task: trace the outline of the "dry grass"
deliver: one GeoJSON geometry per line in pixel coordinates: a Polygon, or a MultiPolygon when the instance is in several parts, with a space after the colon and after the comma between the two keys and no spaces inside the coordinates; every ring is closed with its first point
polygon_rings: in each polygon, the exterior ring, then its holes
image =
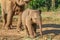
{"type": "MultiPolygon", "coordinates": [[[[44,12],[42,13],[42,17],[43,21],[42,19],[43,25],[42,27],[44,28],[42,28],[43,32],[43,37],[38,36],[35,38],[34,39],[26,37],[25,35],[24,37],[25,33],[26,32],[21,31],[23,32],[18,32],[15,30],[11,31],[13,30],[10,30],[6,31],[2,30],[2,20],[0,20],[0,30],[1,28],[0,33],[1,37],[0,35],[0,40],[4,39],[5,40],[60,40],[60,17],[59,19],[60,15],[59,12],[44,12]],[[55,14],[56,13],[58,14],[55,14]]],[[[16,17],[14,17],[13,24],[14,25],[18,24],[17,23],[16,17]]],[[[37,32],[39,32],[39,29],[37,29],[37,32]]]]}

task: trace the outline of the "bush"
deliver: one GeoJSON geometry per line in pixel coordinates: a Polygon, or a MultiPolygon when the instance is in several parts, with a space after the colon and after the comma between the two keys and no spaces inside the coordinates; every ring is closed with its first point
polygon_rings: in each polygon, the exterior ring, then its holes
{"type": "Polygon", "coordinates": [[[29,8],[36,9],[44,11],[55,11],[60,8],[60,0],[55,0],[55,7],[54,5],[52,9],[52,0],[31,0],[28,6],[29,8]]]}

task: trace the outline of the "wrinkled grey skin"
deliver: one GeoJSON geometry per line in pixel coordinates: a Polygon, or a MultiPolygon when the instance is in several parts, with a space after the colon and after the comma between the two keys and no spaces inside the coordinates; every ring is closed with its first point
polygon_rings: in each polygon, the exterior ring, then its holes
{"type": "Polygon", "coordinates": [[[17,28],[17,30],[19,25],[20,27],[19,23],[20,25],[19,21],[20,22],[19,20],[21,20],[21,16],[19,16],[23,13],[21,12],[25,9],[22,9],[25,7],[21,7],[21,9],[19,6],[17,10],[20,10],[18,12],[14,12],[15,10],[16,7],[17,9],[16,5],[17,3],[20,7],[21,6],[23,5],[24,6],[26,1],[22,0],[1,0],[1,8],[3,21],[3,29],[8,29],[12,23],[12,19],[14,14],[16,13],[20,14],[18,16],[18,21],[17,26],[18,24],[17,28]],[[19,3],[22,2],[24,4],[19,3]],[[6,16],[6,14],[7,14],[7,15],[6,16]],[[16,3],[16,4],[15,4],[15,3],[16,3]]]}
{"type": "Polygon", "coordinates": [[[35,37],[34,27],[33,29],[32,24],[35,23],[38,25],[39,25],[40,33],[42,37],[42,27],[41,29],[42,21],[41,16],[41,12],[37,10],[27,9],[23,12],[22,17],[22,23],[25,29],[27,36],[29,33],[31,37],[35,37]]]}

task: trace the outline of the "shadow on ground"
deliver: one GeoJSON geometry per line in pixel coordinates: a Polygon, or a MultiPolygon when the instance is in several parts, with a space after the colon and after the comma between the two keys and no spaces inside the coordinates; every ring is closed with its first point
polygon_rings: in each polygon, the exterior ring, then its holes
{"type": "Polygon", "coordinates": [[[60,30],[45,30],[47,31],[43,31],[43,35],[53,33],[57,35],[60,34],[60,30]]]}
{"type": "MultiPolygon", "coordinates": [[[[46,34],[48,34],[53,33],[57,35],[60,34],[60,30],[56,29],[58,30],[49,30],[43,31],[43,35],[46,34]]],[[[56,28],[60,28],[60,24],[44,24],[43,23],[42,28],[50,27],[49,28],[51,27],[56,28]]]]}
{"type": "Polygon", "coordinates": [[[48,27],[60,28],[60,24],[43,24],[42,26],[43,28],[48,27]]]}

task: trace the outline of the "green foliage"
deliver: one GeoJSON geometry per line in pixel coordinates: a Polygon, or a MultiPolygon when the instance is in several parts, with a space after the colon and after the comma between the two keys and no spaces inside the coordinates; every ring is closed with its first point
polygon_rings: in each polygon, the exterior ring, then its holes
{"type": "Polygon", "coordinates": [[[39,9],[41,6],[44,6],[44,3],[46,0],[32,0],[31,2],[30,0],[29,7],[30,8],[35,9],[39,9]],[[42,4],[43,4],[43,5],[42,5],[42,4]]]}
{"type": "Polygon", "coordinates": [[[42,10],[42,11],[54,11],[60,8],[60,0],[53,0],[56,1],[53,3],[54,5],[52,5],[52,0],[31,0],[28,6],[29,8],[32,8],[32,9],[38,9],[38,10],[42,10]],[[56,5],[54,6],[54,5],[56,5]],[[52,7],[53,6],[53,7],[52,7]]]}

